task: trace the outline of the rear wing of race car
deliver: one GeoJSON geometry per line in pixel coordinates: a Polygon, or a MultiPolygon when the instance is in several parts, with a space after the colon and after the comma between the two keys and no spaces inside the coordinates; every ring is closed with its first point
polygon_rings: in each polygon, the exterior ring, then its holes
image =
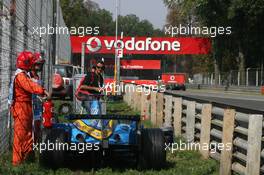
{"type": "Polygon", "coordinates": [[[97,119],[114,120],[126,120],[139,122],[140,120],[140,115],[97,115],[81,114],[72,114],[65,117],[66,118],[69,120],[87,119],[97,119]]]}

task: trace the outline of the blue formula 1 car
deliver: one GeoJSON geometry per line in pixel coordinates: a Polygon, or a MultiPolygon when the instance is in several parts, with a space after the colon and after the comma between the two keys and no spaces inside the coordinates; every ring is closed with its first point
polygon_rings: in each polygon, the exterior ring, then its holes
{"type": "Polygon", "coordinates": [[[66,117],[72,122],[66,123],[60,123],[54,124],[52,128],[48,130],[41,149],[40,150],[40,164],[53,168],[65,167],[65,163],[74,163],[76,159],[81,157],[88,158],[84,161],[81,161],[84,166],[94,168],[101,167],[109,163],[113,164],[117,162],[119,165],[126,162],[141,169],[160,169],[164,167],[166,162],[165,139],[164,134],[161,129],[155,128],[144,128],[140,123],[140,116],[120,115],[101,115],[101,103],[97,100],[93,100],[90,111],[91,114],[73,114],[66,117]]]}

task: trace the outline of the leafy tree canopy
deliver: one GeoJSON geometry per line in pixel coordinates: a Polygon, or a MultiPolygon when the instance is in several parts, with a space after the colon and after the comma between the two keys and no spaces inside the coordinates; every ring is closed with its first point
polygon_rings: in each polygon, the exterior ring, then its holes
{"type": "MultiPolygon", "coordinates": [[[[115,35],[115,21],[112,16],[111,12],[104,9],[100,9],[98,4],[90,0],[61,0],[61,5],[63,12],[65,22],[68,27],[73,27],[71,26],[77,27],[81,26],[85,27],[89,26],[94,27],[99,26],[100,30],[100,35],[115,35]]],[[[140,20],[136,15],[130,14],[132,15],[120,16],[118,18],[118,26],[119,32],[123,31],[125,36],[159,36],[163,34],[160,29],[154,29],[153,25],[147,20],[140,20]]]]}

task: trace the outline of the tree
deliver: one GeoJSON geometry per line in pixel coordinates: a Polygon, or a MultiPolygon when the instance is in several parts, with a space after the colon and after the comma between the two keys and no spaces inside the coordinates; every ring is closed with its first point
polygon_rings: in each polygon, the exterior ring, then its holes
{"type": "MultiPolygon", "coordinates": [[[[262,62],[264,51],[264,38],[263,34],[264,26],[262,22],[264,15],[264,1],[260,0],[250,1],[237,0],[233,0],[230,4],[228,11],[228,17],[232,23],[232,25],[234,32],[234,43],[236,44],[238,53],[237,60],[239,64],[239,70],[243,73],[242,77],[245,77],[245,66],[259,67],[262,62]]],[[[245,85],[245,79],[242,79],[242,81],[245,85]]]]}
{"type": "Polygon", "coordinates": [[[88,11],[89,12],[96,10],[100,9],[99,8],[99,5],[96,3],[90,0],[84,0],[83,3],[84,9],[85,7],[88,11]]]}
{"type": "Polygon", "coordinates": [[[83,1],[81,0],[77,0],[73,1],[69,0],[61,0],[61,5],[65,22],[68,27],[94,27],[92,28],[99,26],[101,35],[113,35],[114,31],[114,25],[112,17],[112,14],[108,11],[104,9],[100,9],[98,4],[92,1],[88,0],[83,1]]]}
{"type": "MultiPolygon", "coordinates": [[[[223,71],[227,71],[236,67],[241,71],[242,75],[241,83],[245,83],[245,67],[250,66],[259,67],[260,64],[263,64],[264,44],[264,34],[263,36],[264,26],[262,21],[264,16],[264,1],[262,0],[247,1],[243,0],[186,0],[182,1],[176,0],[164,0],[164,3],[171,9],[167,17],[174,16],[178,13],[172,10],[176,8],[183,14],[183,18],[186,18],[188,11],[192,11],[200,24],[206,26],[221,26],[225,27],[230,26],[232,27],[232,35],[228,36],[218,36],[213,39],[213,55],[215,63],[215,75],[218,77],[219,70],[223,71]],[[236,59],[230,59],[236,57],[236,59]]],[[[171,21],[167,20],[170,24],[171,21]]]]}
{"type": "MultiPolygon", "coordinates": [[[[68,27],[84,27],[88,26],[95,27],[99,26],[100,30],[100,35],[104,35],[111,36],[115,35],[115,22],[113,19],[111,12],[104,9],[100,9],[98,4],[90,0],[84,0],[86,1],[78,0],[73,1],[71,0],[61,0],[61,5],[65,22],[68,27]]],[[[141,20],[134,14],[124,16],[118,16],[118,22],[119,26],[118,28],[119,32],[123,31],[125,36],[160,36],[164,33],[158,29],[154,29],[153,25],[147,20],[141,20]]]]}
{"type": "Polygon", "coordinates": [[[153,35],[157,36],[162,35],[162,34],[161,30],[157,29],[154,29],[153,25],[147,20],[141,20],[135,15],[133,14],[129,14],[131,15],[121,16],[118,17],[119,31],[124,33],[125,36],[153,36],[153,35]]]}

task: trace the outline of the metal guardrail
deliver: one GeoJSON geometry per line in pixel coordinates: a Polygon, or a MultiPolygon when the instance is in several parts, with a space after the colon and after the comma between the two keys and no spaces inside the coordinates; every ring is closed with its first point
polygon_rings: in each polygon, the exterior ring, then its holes
{"type": "Polygon", "coordinates": [[[176,94],[169,92],[165,92],[164,94],[168,95],[172,95],[174,97],[178,97],[183,98],[190,101],[195,101],[201,103],[209,103],[216,107],[223,108],[231,108],[236,110],[237,111],[247,114],[259,114],[264,115],[264,109],[259,109],[259,110],[243,107],[238,106],[238,105],[223,103],[211,100],[207,100],[197,97],[198,98],[182,95],[176,94]]]}
{"type": "MultiPolygon", "coordinates": [[[[230,144],[231,150],[224,149],[222,150],[217,149],[213,153],[212,148],[199,150],[204,158],[212,158],[220,161],[220,174],[231,174],[232,171],[240,174],[257,175],[264,173],[264,152],[263,145],[264,141],[263,132],[263,111],[259,111],[247,109],[243,109],[238,106],[233,106],[217,103],[210,103],[209,101],[190,98],[167,93],[160,93],[152,91],[149,96],[146,92],[126,92],[123,99],[134,109],[141,111],[141,115],[151,120],[153,124],[160,127],[165,126],[173,127],[175,136],[180,137],[184,137],[188,143],[195,143],[211,145],[218,145],[217,148],[222,145],[230,144]]],[[[131,84],[128,86],[135,86],[131,84]]]]}
{"type": "Polygon", "coordinates": [[[253,86],[231,86],[217,85],[213,85],[197,84],[186,84],[186,88],[189,89],[204,89],[224,91],[242,92],[247,92],[252,93],[261,94],[261,87],[257,86],[259,87],[253,86]]]}
{"type": "Polygon", "coordinates": [[[216,85],[214,84],[221,85],[226,85],[226,83],[228,83],[233,86],[238,86],[242,85],[251,86],[261,86],[263,83],[263,79],[264,75],[263,68],[259,67],[260,68],[246,68],[246,70],[245,71],[231,70],[228,72],[219,72],[218,78],[214,73],[202,73],[194,74],[193,77],[193,81],[195,84],[199,84],[216,85]]]}

